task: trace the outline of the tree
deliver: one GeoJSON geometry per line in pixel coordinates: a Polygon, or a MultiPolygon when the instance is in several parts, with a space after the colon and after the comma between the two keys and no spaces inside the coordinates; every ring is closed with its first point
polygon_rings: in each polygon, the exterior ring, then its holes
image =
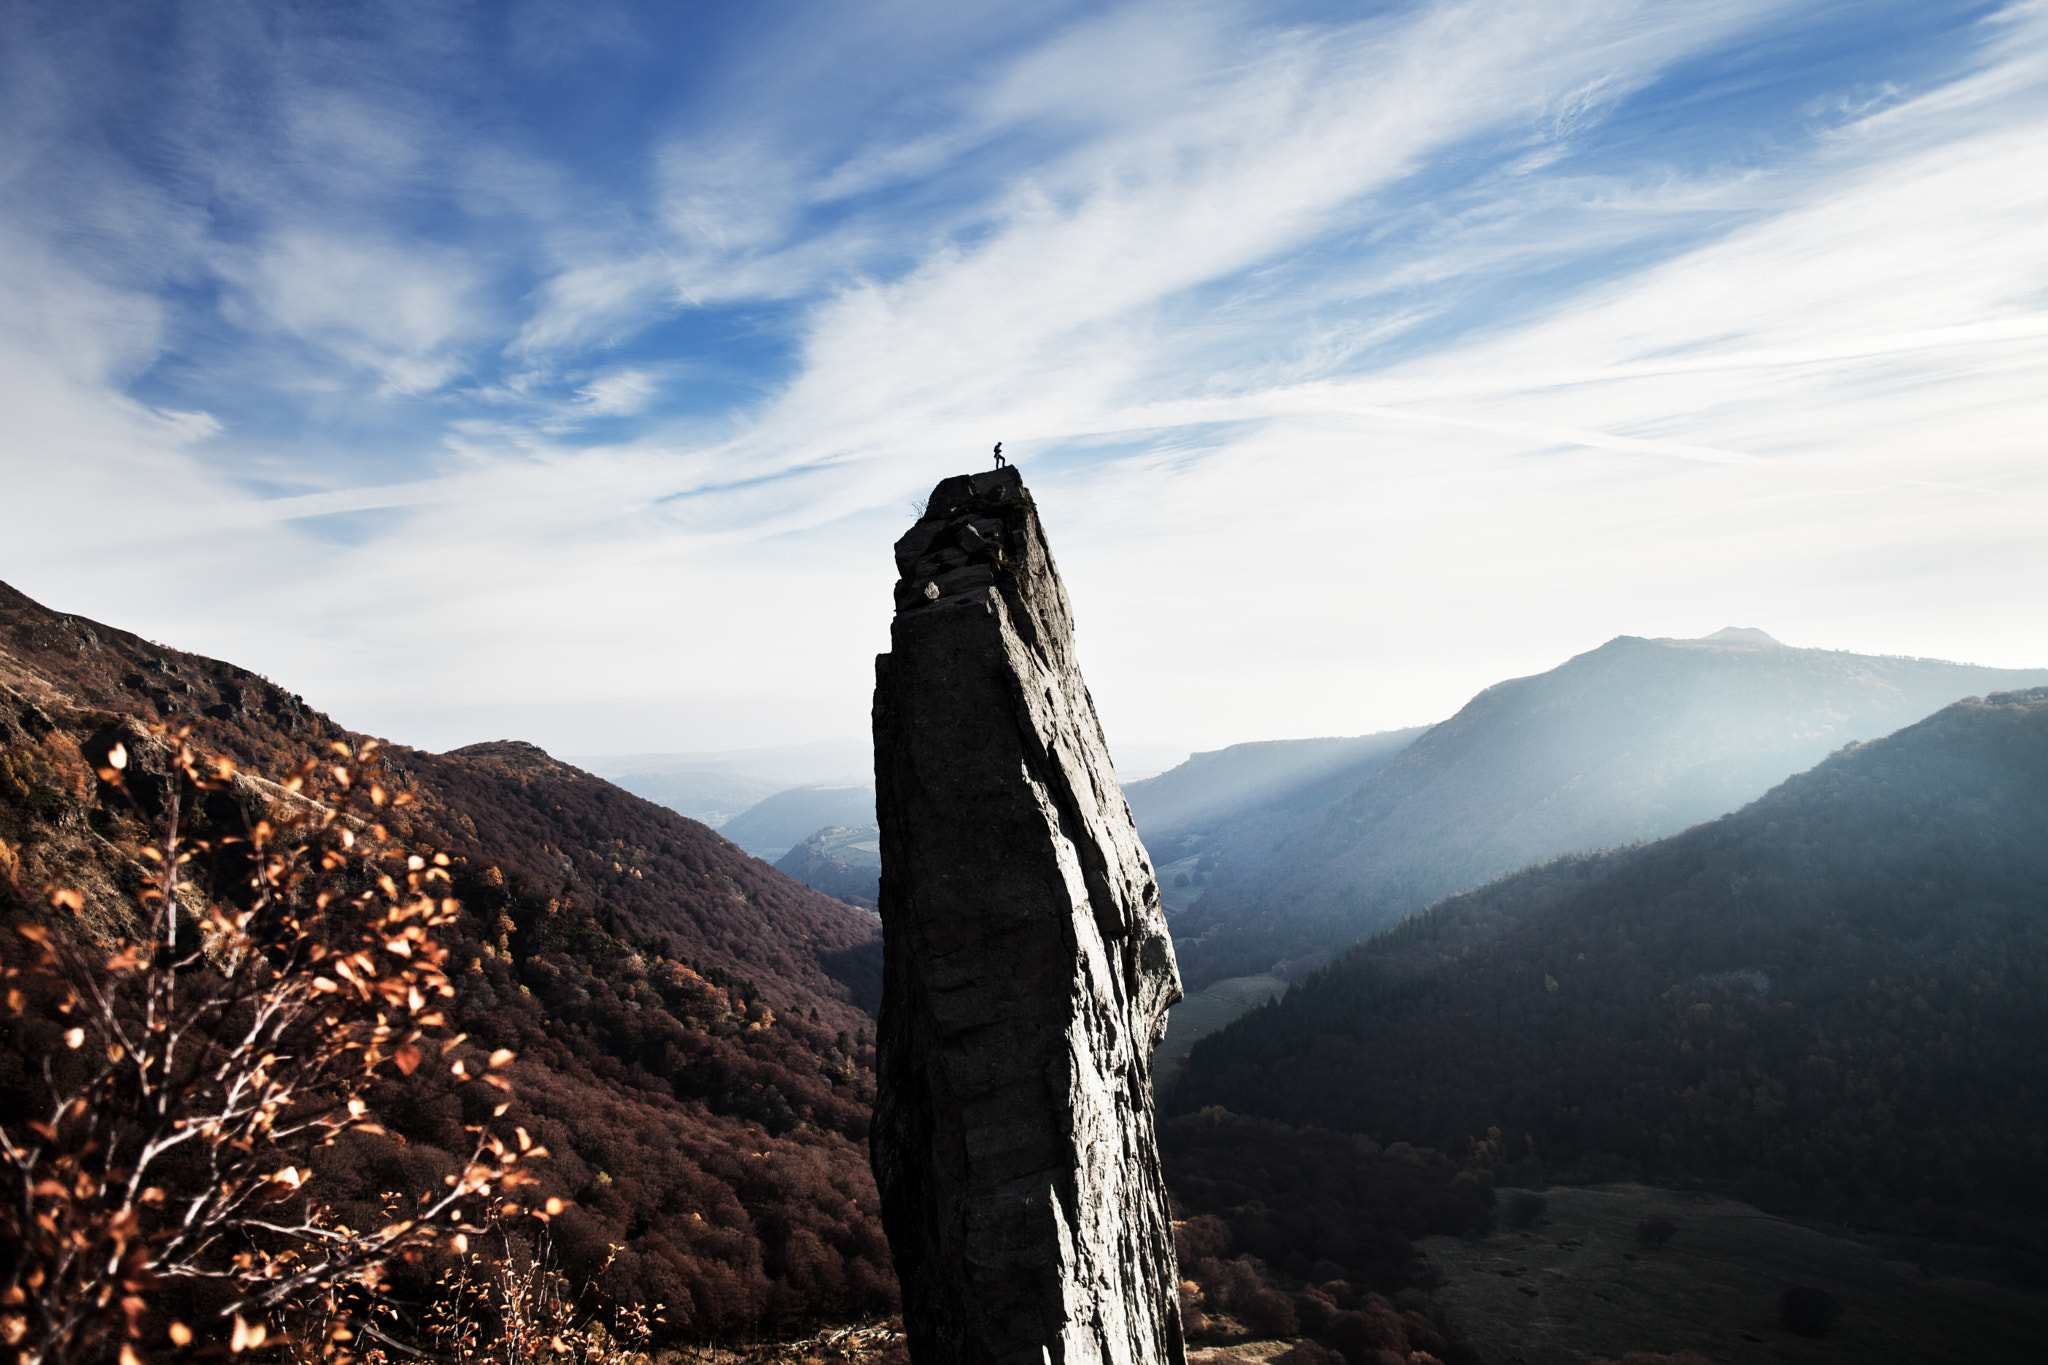
{"type": "Polygon", "coordinates": [[[98,945],[71,929],[85,897],[70,887],[50,891],[51,922],[15,926],[26,952],[6,964],[7,1006],[26,1052],[42,1057],[36,1115],[0,1125],[0,1160],[7,1177],[0,1228],[20,1250],[0,1291],[0,1335],[20,1365],[69,1365],[118,1353],[130,1365],[158,1331],[182,1347],[197,1334],[180,1320],[152,1317],[152,1300],[167,1295],[208,1313],[199,1330],[239,1352],[288,1331],[306,1353],[346,1358],[391,1263],[438,1244],[464,1252],[469,1231],[491,1216],[526,1212],[504,1195],[533,1180],[523,1164],[547,1153],[522,1131],[505,1138],[490,1129],[506,1107],[508,1049],[482,1059],[447,1030],[443,1001],[454,994],[434,932],[460,910],[446,891],[448,860],[399,849],[379,821],[387,804],[375,742],[333,745],[335,762],[305,761],[281,786],[238,779],[228,759],[201,764],[181,732],[158,726],[108,748],[98,778],[126,798],[133,820],[137,912],[123,941],[98,945]],[[378,1079],[436,1069],[455,1100],[476,1113],[473,1150],[434,1189],[394,1192],[383,1217],[360,1229],[345,1225],[320,1198],[310,1153],[350,1134],[382,1134],[368,1099],[378,1079]]]}

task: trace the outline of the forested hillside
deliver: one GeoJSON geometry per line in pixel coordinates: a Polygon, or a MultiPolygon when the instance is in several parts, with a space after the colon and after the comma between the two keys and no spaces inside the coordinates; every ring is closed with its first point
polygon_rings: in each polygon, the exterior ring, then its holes
{"type": "Polygon", "coordinates": [[[1852,1216],[1912,1206],[1999,1218],[2048,1214],[2048,733],[2048,687],[1957,703],[1891,737],[1846,749],[1734,814],[1645,847],[1541,865],[1439,905],[1358,947],[1285,998],[1197,1045],[1171,1105],[1182,1113],[1209,1106],[1457,1150],[1498,1139],[1504,1165],[1527,1173],[1717,1181],[1753,1196],[1852,1216]]]}
{"type": "MultiPolygon", "coordinates": [[[[896,1293],[865,1151],[872,1078],[871,1018],[851,1001],[873,987],[873,917],[794,883],[700,825],[552,760],[533,746],[506,742],[440,755],[388,746],[382,771],[405,807],[386,806],[382,819],[411,848],[450,855],[461,917],[438,933],[457,992],[449,1023],[478,1057],[500,1047],[517,1050],[508,1123],[530,1130],[553,1154],[535,1165],[536,1194],[572,1201],[549,1227],[556,1254],[575,1284],[595,1276],[617,1303],[667,1303],[665,1330],[679,1340],[888,1309],[896,1293]]],[[[144,816],[155,816],[165,789],[164,744],[150,724],[190,725],[192,747],[236,761],[236,786],[186,814],[194,831],[239,829],[243,808],[260,817],[282,776],[340,743],[360,753],[364,740],[275,685],[230,664],[159,647],[120,630],[50,612],[0,585],[0,914],[104,942],[133,927],[142,826],[96,773],[119,742],[144,816]],[[41,892],[54,884],[80,892],[78,910],[51,909],[41,892]]],[[[380,1082],[376,1110],[391,1136],[356,1137],[315,1157],[324,1196],[343,1209],[378,1207],[383,1191],[437,1178],[468,1145],[460,1111],[420,1096],[426,1069],[380,1082]]],[[[0,1017],[0,1120],[18,1125],[39,1084],[34,1021],[0,1017]]],[[[0,946],[10,965],[24,945],[9,932],[0,946]]]]}
{"type": "Polygon", "coordinates": [[[475,863],[521,872],[534,887],[577,891],[616,910],[635,931],[668,941],[675,952],[746,976],[786,1010],[816,1010],[837,1028],[856,1029],[867,1023],[873,1001],[856,999],[851,981],[864,979],[859,963],[879,953],[875,920],[794,881],[698,823],[557,761],[533,745],[507,741],[467,746],[442,756],[397,748],[395,760],[455,816],[435,829],[437,840],[475,863]]]}
{"type": "Polygon", "coordinates": [[[1404,750],[1245,875],[1219,859],[1213,889],[1175,922],[1177,951],[1190,983],[1253,974],[1289,962],[1291,975],[1435,900],[1544,859],[1665,836],[1733,810],[1849,742],[1876,739],[1966,696],[2048,683],[2048,670],[2011,670],[1781,646],[1760,631],[1727,630],[1701,640],[1617,639],[1544,674],[1496,684],[1404,750]]]}

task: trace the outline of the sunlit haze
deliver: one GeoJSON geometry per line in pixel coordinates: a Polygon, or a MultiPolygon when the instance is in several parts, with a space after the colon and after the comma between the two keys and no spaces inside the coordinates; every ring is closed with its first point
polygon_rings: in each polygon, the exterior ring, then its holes
{"type": "Polygon", "coordinates": [[[12,5],[0,28],[0,453],[8,498],[0,577],[49,605],[259,670],[352,726],[432,749],[509,736],[573,754],[732,749],[862,735],[890,616],[891,544],[939,477],[987,467],[999,439],[1036,495],[1078,616],[1082,662],[1113,746],[1213,747],[1249,739],[1366,732],[1441,719],[1492,681],[1547,669],[1616,635],[1682,636],[1756,626],[1788,644],[2030,667],[2048,659],[2048,6],[2038,3],[937,4],[623,5],[12,5]]]}

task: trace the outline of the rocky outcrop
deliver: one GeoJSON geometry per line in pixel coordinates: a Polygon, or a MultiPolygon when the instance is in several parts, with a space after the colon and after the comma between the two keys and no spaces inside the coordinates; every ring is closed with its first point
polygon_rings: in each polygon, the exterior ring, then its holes
{"type": "Polygon", "coordinates": [[[1155,1150],[1149,1058],[1181,986],[1153,872],[1132,824],[1074,655],[1072,614],[1029,494],[1013,468],[944,480],[895,550],[899,572],[891,652],[878,658],[874,719],[886,965],[872,1154],[916,1365],[1183,1361],[1168,1204],[1155,1150]]]}

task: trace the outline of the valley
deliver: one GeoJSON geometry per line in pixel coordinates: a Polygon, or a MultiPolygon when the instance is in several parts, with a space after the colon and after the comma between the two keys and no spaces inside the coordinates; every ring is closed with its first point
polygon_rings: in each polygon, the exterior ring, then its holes
{"type": "MultiPolygon", "coordinates": [[[[1153,1057],[1168,1181],[1186,1219],[1182,1268],[1205,1310],[1202,1358],[1278,1356],[1294,1341],[1438,1341],[1448,1360],[1560,1365],[1603,1353],[1699,1351],[1712,1361],[2019,1358],[2048,1339],[2038,1268],[2048,1262],[2038,1133],[2048,1129],[2048,1080],[2041,1072],[2048,689],[2007,691],[1948,706],[1869,743],[1833,743],[1927,694],[2003,674],[1797,651],[1744,638],[1627,643],[1560,701],[1552,674],[1491,690],[1446,724],[1354,738],[1233,745],[1126,787],[1159,874],[1189,987],[1153,1057]],[[1562,764],[1565,742],[1628,687],[1647,656],[1688,704],[1636,722],[1629,748],[1562,764]],[[1840,1326],[1813,1339],[1773,1327],[1775,1294],[1796,1280],[1833,1296],[1840,1326]],[[1590,830],[1647,840],[1482,877],[1479,869],[1590,830]],[[1485,882],[1374,932],[1397,907],[1462,877],[1485,882]],[[1833,752],[1744,805],[1746,790],[1822,743],[1833,752]],[[1662,757],[1655,801],[1627,765],[1648,746],[1662,757]],[[1660,839],[1650,833],[1718,801],[1741,807],[1660,839]],[[1488,825],[1509,798],[1543,807],[1541,822],[1488,825]],[[1528,1183],[1545,1184],[1542,1216],[1518,1226],[1512,1212],[1528,1183]],[[1638,1247],[1636,1225],[1663,1219],[1678,1229],[1666,1246],[1638,1247]],[[1829,724],[1784,737],[1818,706],[1829,724]]],[[[596,759],[668,806],[509,739],[436,754],[389,744],[385,763],[412,803],[394,827],[452,859],[459,1023],[480,1045],[517,1051],[513,1113],[554,1151],[540,1185],[569,1206],[550,1232],[565,1269],[675,1305],[688,1332],[729,1342],[888,1312],[895,1292],[865,1153],[881,970],[872,787],[842,780],[839,749],[596,759]],[[716,833],[671,806],[693,802],[722,821],[716,833]]],[[[59,877],[81,888],[89,933],[122,933],[134,855],[91,770],[118,738],[154,764],[149,725],[179,724],[250,773],[277,772],[357,735],[267,680],[0,592],[0,844],[10,911],[37,916],[35,889],[59,877]]],[[[450,1141],[429,1117],[407,1118],[399,1082],[392,1138],[429,1153],[450,1141]]],[[[0,1052],[0,1102],[16,1104],[28,1075],[0,1052]]],[[[322,1168],[351,1199],[359,1164],[322,1168]]]]}

